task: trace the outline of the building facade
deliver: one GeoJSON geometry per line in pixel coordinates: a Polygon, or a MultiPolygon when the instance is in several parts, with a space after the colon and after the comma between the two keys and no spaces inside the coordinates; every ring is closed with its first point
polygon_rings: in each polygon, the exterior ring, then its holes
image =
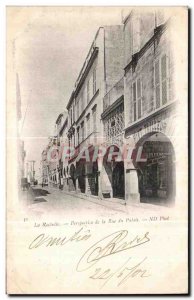
{"type": "Polygon", "coordinates": [[[67,133],[68,129],[68,116],[67,112],[63,112],[63,113],[59,115],[56,121],[56,126],[55,131],[57,139],[57,166],[56,166],[58,173],[57,178],[58,176],[58,182],[57,182],[60,189],[62,189],[67,190],[68,184],[68,156],[66,156],[67,149],[69,144],[68,141],[67,133]]]}
{"type": "Polygon", "coordinates": [[[131,12],[124,22],[125,48],[125,66],[124,87],[125,109],[125,139],[126,147],[134,150],[131,159],[125,163],[125,198],[128,203],[136,203],[140,202],[169,205],[173,203],[175,199],[176,190],[175,167],[176,156],[175,152],[176,106],[177,100],[174,93],[174,65],[172,48],[171,43],[171,19],[166,18],[162,13],[150,10],[148,13],[141,13],[139,10],[131,12]],[[138,158],[138,150],[141,155],[138,158]]]}
{"type": "Polygon", "coordinates": [[[103,109],[103,100],[104,96],[111,88],[123,75],[124,47],[123,25],[117,26],[110,26],[100,27],[97,33],[75,84],[75,87],[67,106],[69,117],[69,127],[68,131],[69,145],[72,150],[71,156],[69,160],[69,190],[96,196],[103,197],[102,159],[92,159],[94,156],[95,147],[104,143],[104,136],[103,123],[101,116],[103,109]],[[90,157],[89,161],[86,156],[90,157]]]}
{"type": "Polygon", "coordinates": [[[67,105],[68,115],[60,114],[56,122],[56,136],[51,140],[47,150],[52,146],[55,146],[59,155],[55,163],[49,163],[49,179],[52,185],[60,187],[67,191],[97,196],[101,198],[115,198],[127,204],[140,203],[150,203],[162,205],[170,205],[174,203],[176,194],[176,171],[175,164],[177,155],[175,151],[176,137],[176,127],[178,97],[175,93],[175,74],[174,51],[171,40],[171,30],[172,19],[163,14],[161,9],[157,11],[150,8],[142,10],[135,8],[123,19],[123,25],[100,27],[96,35],[77,79],[72,93],[67,105]],[[96,149],[101,147],[106,150],[100,155],[96,149]]]}

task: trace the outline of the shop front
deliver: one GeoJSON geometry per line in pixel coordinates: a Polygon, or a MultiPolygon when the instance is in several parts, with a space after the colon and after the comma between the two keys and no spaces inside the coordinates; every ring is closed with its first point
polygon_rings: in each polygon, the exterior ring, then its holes
{"type": "Polygon", "coordinates": [[[125,195],[126,203],[147,203],[159,205],[170,206],[175,203],[176,191],[176,158],[175,147],[177,142],[176,137],[176,129],[174,119],[174,115],[169,111],[157,115],[151,116],[146,119],[142,120],[128,128],[125,133],[126,143],[126,147],[133,149],[131,158],[125,162],[125,195]]]}
{"type": "Polygon", "coordinates": [[[137,162],[138,179],[140,198],[140,202],[147,202],[155,204],[169,204],[174,201],[175,193],[175,156],[172,144],[165,136],[160,133],[155,133],[144,142],[142,150],[142,155],[146,158],[146,162],[137,162]]]}

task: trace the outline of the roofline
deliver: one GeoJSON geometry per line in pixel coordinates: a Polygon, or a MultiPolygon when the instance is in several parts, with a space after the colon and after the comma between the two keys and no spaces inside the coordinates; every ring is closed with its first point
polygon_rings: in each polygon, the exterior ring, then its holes
{"type": "Polygon", "coordinates": [[[63,113],[60,113],[57,118],[56,123],[57,124],[59,120],[60,120],[63,115],[63,113]]]}

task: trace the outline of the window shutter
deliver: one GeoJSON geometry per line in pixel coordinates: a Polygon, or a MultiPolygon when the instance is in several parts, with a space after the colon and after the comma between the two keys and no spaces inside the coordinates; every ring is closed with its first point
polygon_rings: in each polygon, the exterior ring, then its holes
{"type": "Polygon", "coordinates": [[[134,121],[136,121],[136,82],[133,83],[133,89],[132,87],[133,93],[133,111],[134,121]]]}
{"type": "Polygon", "coordinates": [[[163,105],[167,103],[167,58],[165,54],[161,59],[161,72],[162,88],[162,103],[163,105]]]}
{"type": "Polygon", "coordinates": [[[159,61],[156,61],[155,64],[155,69],[154,67],[155,72],[154,73],[155,89],[155,94],[156,108],[159,108],[160,106],[160,70],[159,61]]]}
{"type": "Polygon", "coordinates": [[[138,118],[141,118],[141,113],[142,115],[141,108],[141,99],[142,101],[141,96],[142,96],[141,93],[142,95],[141,88],[141,80],[139,79],[137,79],[137,94],[138,108],[138,118]]]}

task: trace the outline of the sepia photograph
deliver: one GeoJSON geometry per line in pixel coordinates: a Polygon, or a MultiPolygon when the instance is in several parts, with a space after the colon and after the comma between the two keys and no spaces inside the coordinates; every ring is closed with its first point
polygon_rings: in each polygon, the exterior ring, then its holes
{"type": "Polygon", "coordinates": [[[80,7],[60,6],[8,6],[6,10],[7,52],[7,224],[7,294],[188,294],[188,64],[188,7],[106,7],[84,6],[80,7]]]}

